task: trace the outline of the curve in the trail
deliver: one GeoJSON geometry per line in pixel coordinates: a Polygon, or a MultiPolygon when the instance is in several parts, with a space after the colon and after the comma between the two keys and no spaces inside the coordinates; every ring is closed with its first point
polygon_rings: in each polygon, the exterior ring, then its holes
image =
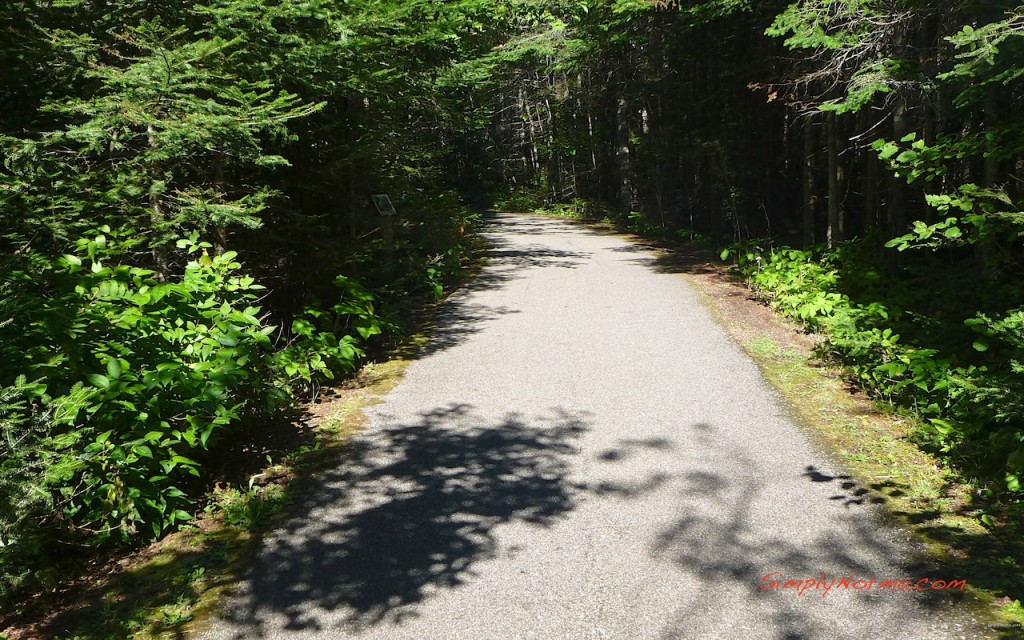
{"type": "Polygon", "coordinates": [[[752,638],[978,638],[976,624],[960,610],[955,592],[924,592],[878,587],[879,581],[928,578],[914,561],[909,535],[885,523],[873,506],[834,500],[842,475],[787,416],[785,405],[704,308],[683,278],[660,269],[654,255],[620,237],[566,222],[502,213],[489,218],[490,261],[478,279],[445,302],[433,339],[394,390],[371,413],[369,424],[334,470],[323,473],[294,516],[267,540],[240,590],[203,638],[349,638],[418,640],[752,638]],[[785,580],[805,580],[802,594],[785,580]]]}

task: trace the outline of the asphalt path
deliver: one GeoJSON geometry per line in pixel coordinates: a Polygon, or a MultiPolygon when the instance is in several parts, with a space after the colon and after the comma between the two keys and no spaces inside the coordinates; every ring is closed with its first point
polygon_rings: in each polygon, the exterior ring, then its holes
{"type": "Polygon", "coordinates": [[[242,586],[203,638],[339,638],[424,640],[778,638],[977,638],[981,630],[958,600],[958,591],[922,592],[878,586],[882,580],[950,579],[916,562],[911,536],[885,522],[876,506],[844,490],[854,485],[792,420],[785,403],[703,306],[684,278],[660,267],[656,257],[628,240],[568,222],[500,213],[489,220],[490,260],[478,279],[445,302],[432,340],[383,403],[371,409],[370,423],[335,469],[323,472],[292,518],[265,541],[242,586]],[[804,591],[782,585],[799,578],[804,591]]]}

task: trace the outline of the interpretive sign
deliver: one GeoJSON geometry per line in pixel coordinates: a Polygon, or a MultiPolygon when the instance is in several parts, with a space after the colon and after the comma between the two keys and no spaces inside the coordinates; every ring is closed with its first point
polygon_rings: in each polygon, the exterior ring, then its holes
{"type": "Polygon", "coordinates": [[[387,194],[373,194],[370,197],[380,216],[393,216],[397,215],[395,208],[387,194]]]}

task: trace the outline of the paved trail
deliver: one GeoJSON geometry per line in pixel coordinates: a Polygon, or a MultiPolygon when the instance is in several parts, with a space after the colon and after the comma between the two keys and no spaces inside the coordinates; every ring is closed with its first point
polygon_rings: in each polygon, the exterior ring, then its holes
{"type": "Polygon", "coordinates": [[[844,590],[764,591],[761,577],[774,571],[793,578],[860,576],[878,580],[925,575],[911,565],[909,537],[879,522],[872,507],[838,499],[844,479],[794,424],[751,360],[718,327],[681,276],[660,271],[653,255],[620,238],[555,220],[499,214],[491,220],[492,260],[480,279],[448,300],[433,341],[386,401],[373,409],[370,426],[355,442],[352,459],[327,474],[295,518],[268,539],[241,592],[204,638],[337,638],[426,640],[778,638],[979,638],[948,592],[925,600],[905,592],[844,590]]]}

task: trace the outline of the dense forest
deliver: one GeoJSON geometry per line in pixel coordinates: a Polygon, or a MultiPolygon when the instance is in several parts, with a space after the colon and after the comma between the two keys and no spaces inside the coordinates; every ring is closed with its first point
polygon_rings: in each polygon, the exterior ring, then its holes
{"type": "Polygon", "coordinates": [[[75,548],[152,540],[188,521],[231,445],[282,417],[331,378],[348,375],[399,326],[409,301],[440,296],[468,259],[472,226],[483,208],[544,209],[575,217],[606,217],[640,233],[715,244],[766,300],[825,336],[824,348],[868,392],[917,416],[917,443],[941,454],[988,499],[1012,508],[1024,494],[1024,211],[1024,6],[1001,1],[835,0],[765,1],[539,0],[210,0],[199,2],[108,0],[13,0],[0,7],[0,146],[0,601],[44,583],[50,559],[75,548]],[[369,197],[388,193],[400,215],[382,218],[369,197]]]}

